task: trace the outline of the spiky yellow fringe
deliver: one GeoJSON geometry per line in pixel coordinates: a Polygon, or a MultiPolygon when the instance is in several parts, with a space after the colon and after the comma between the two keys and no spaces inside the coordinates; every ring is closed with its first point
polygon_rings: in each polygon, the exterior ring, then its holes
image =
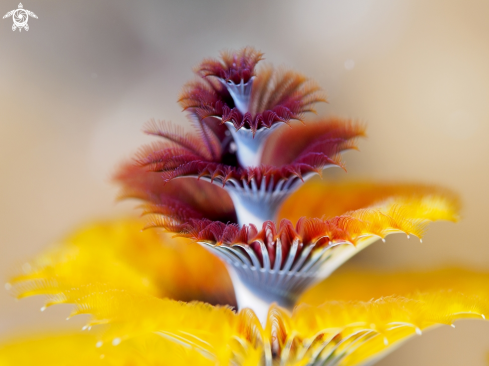
{"type": "Polygon", "coordinates": [[[266,327],[262,328],[256,317],[250,310],[244,309],[237,315],[228,308],[216,307],[201,303],[186,303],[160,299],[145,294],[88,284],[82,287],[69,289],[66,285],[60,294],[61,302],[76,304],[73,314],[91,313],[93,317],[90,326],[105,322],[104,331],[97,339],[100,345],[110,344],[117,345],[155,334],[195,350],[203,356],[220,365],[228,365],[232,363],[239,365],[260,364],[264,359],[269,364],[280,362],[285,365],[303,365],[310,361],[335,360],[334,365],[358,365],[367,360],[392,349],[402,341],[437,324],[452,325],[455,320],[465,318],[483,318],[483,314],[489,314],[489,302],[486,297],[475,295],[465,295],[455,291],[436,291],[405,296],[394,296],[368,301],[328,301],[318,306],[303,304],[297,307],[292,314],[274,305],[270,310],[266,327]]]}
{"type": "Polygon", "coordinates": [[[288,365],[300,365],[313,361],[328,360],[333,365],[341,365],[346,366],[359,365],[368,360],[393,349],[402,341],[416,334],[420,334],[427,328],[440,324],[452,325],[455,320],[465,318],[474,318],[481,319],[489,309],[488,299],[449,291],[439,291],[431,293],[420,293],[407,297],[388,297],[364,302],[358,301],[329,301],[319,306],[302,305],[297,307],[291,316],[278,308],[274,308],[270,310],[267,334],[276,357],[288,365]]]}
{"type": "Polygon", "coordinates": [[[58,283],[58,294],[51,296],[50,304],[68,303],[76,305],[70,317],[81,314],[91,314],[92,318],[83,329],[88,330],[94,326],[104,324],[103,331],[95,342],[99,345],[108,344],[116,345],[140,337],[155,334],[199,351],[203,356],[215,361],[219,361],[224,365],[228,364],[232,354],[231,345],[234,341],[234,337],[240,334],[243,327],[242,321],[246,318],[246,314],[237,316],[229,307],[215,307],[211,305],[199,302],[186,303],[167,299],[162,299],[125,289],[110,287],[106,285],[88,283],[83,286],[75,287],[68,283],[58,283]]]}
{"type": "MultiPolygon", "coordinates": [[[[333,277],[331,286],[320,284],[301,299],[303,303],[290,314],[276,306],[271,308],[265,329],[261,325],[253,312],[246,308],[237,314],[227,307],[217,307],[197,302],[187,303],[161,298],[164,279],[157,277],[174,276],[173,271],[159,270],[160,260],[176,260],[170,255],[166,258],[155,258],[169,253],[161,249],[163,241],[153,233],[146,233],[153,239],[129,238],[125,231],[134,232],[132,225],[141,225],[134,220],[92,227],[32,262],[24,274],[15,278],[15,289],[20,297],[38,294],[48,295],[48,304],[71,303],[76,306],[72,314],[91,314],[92,318],[87,327],[104,324],[99,334],[80,338],[79,346],[65,346],[70,351],[100,356],[97,345],[104,349],[109,346],[115,360],[131,357],[136,361],[143,341],[146,365],[166,365],[158,356],[164,347],[177,347],[158,342],[174,341],[189,352],[180,362],[172,358],[173,364],[204,364],[209,360],[216,365],[251,365],[279,363],[286,365],[304,365],[311,361],[329,360],[334,365],[357,365],[380,356],[411,336],[437,324],[451,324],[459,318],[482,318],[489,313],[488,292],[485,288],[489,274],[454,270],[449,270],[420,274],[401,274],[397,276],[352,273],[333,277]],[[150,279],[149,284],[142,281],[145,277],[150,279]],[[141,254],[140,258],[135,258],[136,251],[141,254]]],[[[19,353],[20,361],[16,363],[12,346],[7,346],[0,353],[11,364],[22,364],[24,355],[19,353]]],[[[31,344],[34,349],[44,342],[59,342],[59,337],[31,344]]],[[[61,357],[50,362],[52,366],[63,365],[61,357]]],[[[204,265],[204,270],[211,275],[213,270],[204,265]]],[[[202,257],[194,259],[202,264],[202,257]]]]}
{"type": "Polygon", "coordinates": [[[363,182],[337,183],[328,183],[314,179],[305,184],[285,202],[279,214],[279,218],[286,218],[296,223],[301,216],[331,218],[337,216],[349,216],[368,220],[375,217],[374,215],[382,214],[391,219],[382,224],[380,230],[396,229],[388,225],[394,220],[395,225],[402,225],[403,221],[419,222],[440,220],[457,221],[459,208],[458,198],[451,192],[443,188],[422,185],[390,184],[378,184],[363,182]]]}
{"type": "Polygon", "coordinates": [[[216,304],[233,304],[232,285],[225,269],[221,262],[198,245],[186,239],[172,239],[168,236],[151,230],[142,232],[143,222],[137,219],[123,219],[94,224],[76,232],[51,249],[46,251],[35,259],[22,266],[21,273],[12,278],[10,282],[19,297],[23,297],[43,293],[57,293],[62,282],[73,286],[82,286],[89,283],[107,284],[115,288],[122,288],[149,294],[159,297],[167,297],[183,301],[200,300],[216,304]]]}
{"type": "Polygon", "coordinates": [[[429,292],[441,290],[448,290],[489,297],[489,272],[469,270],[458,268],[443,268],[438,270],[422,271],[413,271],[393,272],[355,269],[339,270],[323,281],[309,289],[299,298],[299,303],[304,303],[316,306],[320,305],[326,301],[338,300],[345,301],[367,301],[373,298],[379,298],[392,295],[405,296],[418,292],[429,292]]]}

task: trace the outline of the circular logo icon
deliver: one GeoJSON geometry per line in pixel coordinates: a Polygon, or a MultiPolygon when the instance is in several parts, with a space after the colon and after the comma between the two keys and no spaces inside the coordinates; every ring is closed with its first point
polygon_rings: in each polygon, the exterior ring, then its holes
{"type": "Polygon", "coordinates": [[[23,9],[16,9],[13,15],[13,21],[15,25],[19,28],[21,28],[25,26],[27,24],[28,20],[28,13],[23,9]]]}

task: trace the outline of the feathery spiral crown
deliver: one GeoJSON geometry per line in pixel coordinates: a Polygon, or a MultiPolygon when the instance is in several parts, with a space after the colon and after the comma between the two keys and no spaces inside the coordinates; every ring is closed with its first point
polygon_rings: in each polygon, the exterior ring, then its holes
{"type": "Polygon", "coordinates": [[[173,241],[151,230],[141,233],[139,220],[118,221],[91,226],[27,264],[7,285],[19,298],[39,294],[48,295],[46,306],[63,303],[76,304],[72,315],[91,313],[92,317],[83,330],[98,324],[105,324],[103,333],[50,337],[25,344],[0,350],[0,363],[33,365],[38,359],[54,364],[65,357],[79,364],[121,364],[264,365],[314,365],[347,366],[370,365],[409,337],[437,324],[449,324],[460,318],[483,318],[489,313],[487,285],[489,274],[454,270],[431,273],[402,274],[388,278],[378,273],[340,274],[301,295],[311,285],[324,278],[353,255],[379,238],[398,232],[421,237],[428,221],[457,219],[458,199],[449,191],[427,185],[304,182],[327,167],[342,166],[340,153],[355,146],[356,139],[364,135],[364,127],[356,122],[332,118],[307,121],[303,116],[313,103],[324,100],[318,86],[295,72],[270,67],[256,68],[263,55],[250,47],[237,52],[223,52],[221,60],[205,60],[196,70],[199,79],[186,85],[180,101],[194,122],[196,133],[185,132],[181,127],[162,122],[149,122],[145,132],[163,139],[141,149],[133,161],[122,166],[115,179],[122,185],[122,197],[140,198],[149,227],[155,226],[198,242],[202,247],[181,239],[173,241]],[[211,304],[234,305],[227,269],[234,288],[239,311],[211,304]]]}
{"type": "Polygon", "coordinates": [[[312,284],[327,276],[354,254],[376,240],[396,231],[420,237],[428,221],[440,219],[456,220],[456,200],[433,187],[413,186],[369,189],[362,186],[352,188],[365,194],[364,205],[354,205],[327,217],[319,210],[296,216],[314,202],[340,206],[352,192],[340,192],[335,196],[326,197],[333,187],[317,184],[312,186],[314,195],[302,192],[295,209],[280,217],[279,212],[288,197],[314,175],[321,175],[323,169],[336,166],[344,168],[340,153],[356,147],[356,139],[365,136],[365,126],[355,121],[336,118],[305,119],[306,113],[313,112],[312,105],[327,100],[317,84],[306,77],[293,71],[268,65],[257,68],[264,55],[249,46],[239,51],[221,53],[222,61],[207,58],[196,69],[197,79],[186,84],[178,101],[193,121],[196,132],[185,132],[181,127],[165,122],[152,121],[146,125],[145,132],[163,139],[140,149],[134,161],[124,165],[115,178],[123,187],[121,196],[143,200],[143,211],[148,220],[148,227],[161,227],[178,235],[191,238],[207,248],[225,262],[233,280],[239,307],[250,307],[264,316],[271,302],[291,308],[300,294],[312,284]]]}

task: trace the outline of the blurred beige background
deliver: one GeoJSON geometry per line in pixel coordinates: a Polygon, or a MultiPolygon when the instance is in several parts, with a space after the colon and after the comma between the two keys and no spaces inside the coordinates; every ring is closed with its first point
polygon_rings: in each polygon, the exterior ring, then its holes
{"type": "MultiPolygon", "coordinates": [[[[489,196],[489,6],[488,0],[320,0],[215,1],[211,0],[148,1],[109,0],[93,1],[26,0],[23,6],[37,14],[39,19],[29,19],[30,31],[11,32],[12,19],[0,20],[0,272],[4,280],[13,266],[19,264],[82,223],[132,211],[132,203],[114,204],[115,189],[108,181],[116,163],[148,139],[139,132],[143,123],[152,117],[185,123],[185,118],[176,102],[182,84],[192,77],[191,69],[204,57],[218,55],[218,50],[252,45],[265,52],[267,61],[290,66],[317,80],[327,92],[331,103],[319,112],[361,118],[367,122],[369,138],[361,143],[361,152],[347,154],[348,173],[331,173],[334,177],[397,181],[417,181],[442,184],[459,192],[464,202],[463,220],[460,224],[434,223],[422,243],[399,236],[373,245],[354,259],[355,264],[393,270],[401,268],[432,268],[450,263],[489,269],[489,240],[485,234],[489,196]]],[[[489,322],[469,321],[458,323],[455,330],[444,326],[412,340],[378,364],[382,365],[486,365],[485,356],[489,349],[489,322]]],[[[81,325],[84,319],[62,320],[70,309],[56,306],[40,314],[41,299],[31,298],[17,302],[0,290],[0,339],[25,330],[81,325]]],[[[4,0],[0,5],[0,15],[18,7],[17,1],[4,0]]]]}

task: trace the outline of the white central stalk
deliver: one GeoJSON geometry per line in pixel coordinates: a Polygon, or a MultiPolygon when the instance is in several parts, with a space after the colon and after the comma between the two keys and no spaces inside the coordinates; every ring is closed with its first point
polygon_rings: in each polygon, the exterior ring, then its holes
{"type": "Polygon", "coordinates": [[[233,202],[238,221],[240,227],[244,225],[253,224],[260,230],[265,221],[276,221],[277,219],[278,211],[283,201],[286,197],[286,195],[281,195],[272,200],[268,200],[263,197],[256,197],[256,195],[246,194],[246,192],[234,190],[235,189],[227,189],[233,202]]]}
{"type": "Polygon", "coordinates": [[[233,284],[236,298],[238,306],[238,310],[248,308],[254,311],[261,324],[265,327],[267,321],[269,308],[274,303],[285,309],[292,310],[295,302],[290,299],[280,297],[270,293],[269,294],[259,293],[257,288],[243,282],[232,266],[226,265],[233,284]]]}
{"type": "Polygon", "coordinates": [[[232,122],[225,122],[237,146],[237,157],[240,164],[244,168],[260,166],[263,152],[266,140],[273,131],[282,125],[282,123],[273,124],[269,129],[264,127],[257,130],[254,135],[252,129],[242,128],[237,131],[232,122]]]}

